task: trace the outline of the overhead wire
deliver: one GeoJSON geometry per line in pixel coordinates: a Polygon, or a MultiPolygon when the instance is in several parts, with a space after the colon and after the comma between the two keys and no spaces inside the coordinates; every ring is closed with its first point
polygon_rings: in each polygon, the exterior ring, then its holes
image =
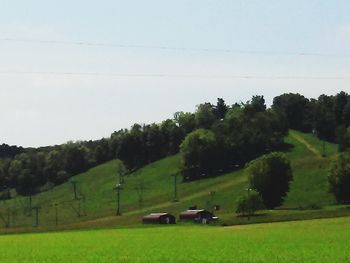
{"type": "MultiPolygon", "coordinates": [[[[74,77],[81,76],[104,77],[131,78],[192,78],[215,79],[243,79],[247,80],[251,79],[262,80],[349,80],[350,76],[309,76],[311,75],[299,76],[294,75],[292,76],[285,75],[281,76],[277,75],[235,75],[191,74],[180,74],[158,73],[137,73],[133,74],[123,73],[86,72],[66,72],[44,71],[27,71],[5,70],[0,70],[0,75],[32,75],[53,76],[74,77]]],[[[346,54],[317,53],[301,52],[266,51],[250,50],[226,49],[195,48],[163,46],[139,45],[130,45],[109,43],[105,43],[81,41],[45,40],[39,39],[7,38],[0,38],[0,42],[40,43],[45,44],[74,45],[81,46],[111,47],[122,48],[153,49],[192,52],[218,52],[244,54],[257,55],[276,55],[299,56],[335,57],[341,57],[343,58],[350,57],[350,55],[346,54]]]]}
{"type": "Polygon", "coordinates": [[[349,80],[350,76],[322,76],[300,75],[238,75],[232,75],[194,74],[179,74],[157,73],[141,74],[114,73],[92,72],[65,72],[43,71],[22,71],[4,70],[0,70],[0,75],[35,75],[50,76],[77,77],[81,76],[102,77],[130,78],[187,78],[218,79],[226,79],[267,80],[349,80]]]}
{"type": "Polygon", "coordinates": [[[197,52],[226,53],[231,53],[251,55],[275,55],[298,56],[307,56],[328,57],[349,58],[350,54],[324,53],[319,52],[287,51],[278,51],[256,50],[235,49],[229,48],[214,48],[192,47],[183,47],[156,45],[127,44],[107,43],[98,42],[80,41],[49,40],[41,39],[35,39],[13,38],[4,38],[4,37],[0,39],[1,43],[2,42],[34,43],[43,44],[66,45],[85,46],[92,47],[109,47],[120,48],[143,49],[153,49],[169,51],[197,52]]]}

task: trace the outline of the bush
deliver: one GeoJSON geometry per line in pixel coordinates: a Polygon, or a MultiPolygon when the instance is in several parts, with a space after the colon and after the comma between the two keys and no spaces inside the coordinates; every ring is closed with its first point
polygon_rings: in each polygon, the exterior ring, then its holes
{"type": "Polygon", "coordinates": [[[237,214],[240,214],[245,216],[249,216],[254,215],[256,211],[264,209],[264,206],[263,201],[260,195],[256,192],[252,192],[246,196],[241,197],[238,201],[238,205],[236,211],[237,214]]]}
{"type": "Polygon", "coordinates": [[[350,204],[350,153],[341,153],[334,162],[330,171],[329,178],[328,176],[330,187],[330,192],[333,193],[338,203],[350,204]]]}

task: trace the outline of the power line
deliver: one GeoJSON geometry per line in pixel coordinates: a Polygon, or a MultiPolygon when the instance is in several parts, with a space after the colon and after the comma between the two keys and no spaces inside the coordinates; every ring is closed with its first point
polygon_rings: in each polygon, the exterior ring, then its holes
{"type": "Polygon", "coordinates": [[[219,48],[215,49],[209,48],[185,47],[160,46],[146,45],[134,45],[124,44],[106,43],[98,42],[76,41],[49,40],[32,39],[10,38],[0,38],[0,41],[5,42],[32,43],[44,44],[65,45],[85,46],[92,47],[107,47],[120,48],[143,49],[152,49],[170,51],[195,52],[222,53],[231,53],[247,55],[273,55],[296,56],[305,56],[324,57],[328,57],[349,58],[350,54],[323,53],[315,52],[295,52],[281,51],[247,50],[241,49],[219,48]]]}
{"type": "Polygon", "coordinates": [[[77,77],[81,76],[102,77],[130,78],[191,78],[214,79],[248,79],[257,80],[349,80],[350,76],[311,76],[307,75],[303,76],[293,75],[288,76],[288,75],[236,75],[219,75],[187,74],[168,74],[164,73],[148,74],[135,74],[113,73],[86,72],[64,72],[42,71],[4,71],[0,71],[0,75],[35,75],[50,76],[77,77]]]}

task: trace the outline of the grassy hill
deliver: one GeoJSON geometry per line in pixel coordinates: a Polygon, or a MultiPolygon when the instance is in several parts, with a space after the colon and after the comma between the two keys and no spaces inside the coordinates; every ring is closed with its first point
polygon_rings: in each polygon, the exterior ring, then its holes
{"type": "MultiPolygon", "coordinates": [[[[191,205],[209,209],[214,204],[219,204],[222,209],[216,213],[222,218],[220,223],[229,224],[237,224],[246,223],[247,219],[237,217],[232,213],[235,209],[237,197],[245,193],[247,186],[247,177],[244,170],[235,171],[215,178],[205,179],[193,182],[183,183],[178,177],[178,192],[179,202],[173,202],[174,194],[174,179],[172,175],[178,171],[180,163],[180,156],[176,155],[155,162],[125,177],[125,181],[121,193],[121,207],[123,216],[115,217],[116,205],[116,192],[114,188],[117,181],[117,163],[113,161],[103,164],[73,178],[77,183],[78,196],[81,200],[74,200],[73,186],[70,182],[60,185],[49,191],[38,194],[32,198],[32,207],[39,206],[39,229],[56,228],[56,210],[59,228],[98,227],[139,224],[141,215],[148,212],[167,211],[177,214],[191,205]]],[[[285,142],[292,147],[285,153],[292,162],[294,177],[290,191],[281,209],[273,211],[265,211],[263,216],[253,218],[250,222],[262,222],[295,219],[337,216],[348,214],[348,210],[340,206],[334,207],[334,199],[328,192],[327,174],[331,160],[337,152],[337,145],[325,143],[326,157],[323,157],[323,142],[312,135],[291,131],[285,142]]],[[[29,197],[19,197],[0,203],[0,216],[4,227],[6,222],[10,222],[10,226],[25,229],[32,226],[36,222],[35,210],[28,212],[29,197]]]]}

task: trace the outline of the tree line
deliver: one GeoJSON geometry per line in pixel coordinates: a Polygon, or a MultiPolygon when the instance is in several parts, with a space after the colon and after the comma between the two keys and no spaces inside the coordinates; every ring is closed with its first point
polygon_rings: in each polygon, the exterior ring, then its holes
{"type": "Polygon", "coordinates": [[[318,136],[319,138],[333,142],[340,142],[343,135],[344,135],[346,128],[350,126],[350,95],[343,91],[333,96],[322,95],[317,98],[319,99],[309,99],[299,94],[288,93],[290,94],[284,94],[274,98],[272,108],[284,114],[287,120],[289,128],[305,132],[312,132],[318,136]]]}
{"type": "Polygon", "coordinates": [[[212,105],[208,103],[200,105],[195,113],[185,112],[177,112],[172,119],[167,119],[160,123],[147,124],[135,124],[129,129],[123,129],[113,132],[110,137],[95,141],[89,141],[69,142],[65,144],[47,147],[33,148],[25,148],[14,146],[4,146],[3,154],[0,157],[0,191],[3,191],[2,198],[9,198],[7,189],[15,188],[18,194],[29,196],[41,191],[47,190],[54,186],[62,183],[66,181],[71,177],[87,170],[95,166],[117,158],[123,161],[128,171],[132,171],[164,157],[178,153],[180,145],[187,134],[200,127],[207,127],[208,123],[222,117],[221,108],[224,104],[224,100],[218,99],[218,105],[212,105]],[[207,109],[214,109],[215,116],[207,115],[207,109]]]}
{"type": "Polygon", "coordinates": [[[342,92],[334,96],[321,95],[318,99],[308,99],[299,94],[284,94],[275,98],[271,107],[267,108],[263,96],[254,96],[249,102],[227,105],[223,99],[219,98],[216,104],[206,103],[198,105],[195,112],[176,112],[172,118],[159,123],[147,124],[135,124],[129,129],[123,129],[113,132],[109,138],[93,141],[70,142],[65,144],[38,148],[26,148],[4,145],[0,147],[0,190],[15,188],[20,195],[31,195],[67,181],[71,177],[87,170],[92,167],[116,158],[122,160],[128,170],[132,171],[164,157],[178,153],[182,153],[182,165],[181,169],[184,180],[194,180],[199,178],[219,175],[225,172],[242,167],[248,162],[263,154],[276,150],[283,146],[283,139],[290,128],[308,132],[313,132],[322,138],[333,141],[340,140],[346,141],[346,128],[350,123],[350,101],[348,93],[342,92]]]}
{"type": "Polygon", "coordinates": [[[283,139],[287,135],[288,129],[284,115],[273,109],[267,109],[263,96],[254,96],[250,102],[232,105],[231,107],[223,106],[224,110],[219,118],[215,118],[215,109],[209,105],[201,105],[206,107],[206,114],[203,116],[212,116],[212,118],[206,118],[205,125],[187,135],[180,146],[180,150],[182,158],[182,165],[181,170],[185,181],[193,180],[205,177],[216,176],[228,171],[243,167],[248,162],[263,154],[279,149],[284,146],[283,139]]]}

